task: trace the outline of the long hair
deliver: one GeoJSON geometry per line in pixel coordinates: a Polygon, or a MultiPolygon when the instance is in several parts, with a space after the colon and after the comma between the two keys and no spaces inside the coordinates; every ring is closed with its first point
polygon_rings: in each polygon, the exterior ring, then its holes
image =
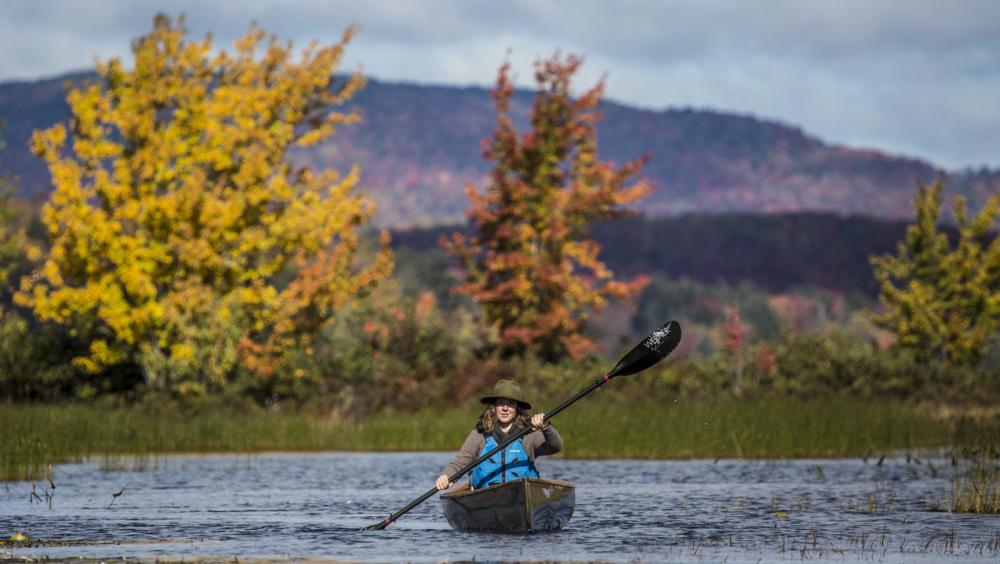
{"type": "MultiPolygon", "coordinates": [[[[487,436],[491,435],[497,427],[498,422],[493,404],[489,404],[479,417],[477,428],[480,432],[487,436]]],[[[512,425],[522,428],[528,428],[531,424],[530,417],[518,404],[516,413],[512,425]]]]}

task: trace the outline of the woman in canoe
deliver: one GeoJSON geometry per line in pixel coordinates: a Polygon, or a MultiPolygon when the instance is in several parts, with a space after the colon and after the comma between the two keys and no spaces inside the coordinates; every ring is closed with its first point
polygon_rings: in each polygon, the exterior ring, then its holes
{"type": "Polygon", "coordinates": [[[498,483],[529,477],[539,477],[534,461],[537,457],[558,453],[562,448],[562,440],[557,430],[550,424],[544,421],[544,412],[529,417],[528,412],[532,405],[523,399],[519,384],[511,380],[499,380],[495,386],[492,394],[480,399],[487,407],[480,416],[475,429],[471,431],[458,452],[436,481],[436,487],[443,491],[451,486],[449,476],[500,444],[509,436],[530,426],[535,430],[508,445],[503,451],[480,463],[471,473],[471,481],[474,489],[480,489],[498,483]]]}

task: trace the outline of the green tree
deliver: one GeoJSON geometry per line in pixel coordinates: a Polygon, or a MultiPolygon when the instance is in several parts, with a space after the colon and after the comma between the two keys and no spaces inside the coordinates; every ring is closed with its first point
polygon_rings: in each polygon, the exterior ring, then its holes
{"type": "MultiPolygon", "coordinates": [[[[33,262],[38,260],[41,251],[28,238],[23,219],[26,215],[13,197],[16,182],[11,175],[0,172],[0,398],[22,400],[57,397],[66,394],[73,376],[65,351],[71,344],[64,339],[64,334],[51,327],[40,325],[35,326],[11,305],[16,289],[16,278],[21,274],[29,271],[33,262]]],[[[4,145],[0,139],[0,150],[4,145]]]]}
{"type": "Polygon", "coordinates": [[[320,143],[357,116],[333,111],[364,84],[357,73],[335,89],[332,76],[354,31],[350,28],[334,46],[309,45],[297,59],[290,47],[255,26],[234,43],[234,53],[216,52],[210,40],[186,41],[183,20],[157,15],[152,32],[134,42],[132,70],[116,59],[97,65],[98,81],[68,93],[72,121],[34,133],[32,149],[48,164],[55,188],[42,213],[53,246],[37,276],[25,280],[18,298],[42,319],[64,324],[89,340],[89,352],[75,361],[92,372],[122,362],[138,362],[149,385],[194,393],[222,387],[238,365],[268,378],[286,350],[304,348],[337,308],[390,274],[392,265],[386,239],[371,265],[359,271],[354,262],[359,230],[375,210],[371,201],[353,194],[360,172],[316,171],[292,164],[288,151],[320,143]]]}
{"type": "Polygon", "coordinates": [[[899,244],[897,254],[871,258],[875,276],[880,285],[880,300],[884,312],[873,316],[874,322],[898,336],[898,346],[909,349],[922,358],[938,357],[955,363],[974,364],[982,358],[989,340],[1000,328],[1000,239],[992,231],[1000,209],[1000,195],[991,196],[977,215],[970,219],[963,196],[954,199],[954,217],[959,230],[958,241],[953,245],[937,225],[941,204],[942,181],[921,186],[915,199],[916,221],[907,228],[905,240],[899,244]]]}
{"type": "MultiPolygon", "coordinates": [[[[18,210],[14,207],[13,196],[15,185],[13,178],[8,174],[0,172],[0,319],[4,316],[16,288],[13,279],[16,272],[25,268],[28,263],[30,257],[37,258],[38,249],[29,243],[24,226],[17,223],[18,210]]],[[[0,138],[0,151],[4,146],[4,142],[0,138]]],[[[0,133],[3,129],[3,121],[0,119],[0,133]]]]}
{"type": "Polygon", "coordinates": [[[517,355],[532,351],[549,360],[568,354],[578,358],[596,347],[582,332],[589,313],[605,306],[608,298],[630,296],[640,289],[645,280],[626,283],[615,281],[612,273],[598,258],[599,247],[585,232],[594,221],[627,215],[624,206],[648,194],[650,187],[644,180],[635,178],[645,159],[638,159],[619,167],[598,160],[596,126],[600,116],[598,106],[603,90],[602,82],[574,99],[570,92],[571,78],[582,62],[577,56],[556,57],[536,63],[535,77],[538,87],[530,118],[530,130],[519,136],[510,113],[514,86],[508,63],[501,66],[493,95],[499,116],[492,140],[486,145],[484,156],[495,163],[486,193],[482,196],[469,184],[470,214],[479,234],[469,240],[457,233],[442,243],[459,260],[467,275],[457,291],[468,294],[482,305],[487,321],[498,331],[501,355],[517,355]]]}
{"type": "Polygon", "coordinates": [[[11,191],[9,187],[4,185],[4,179],[0,177],[0,320],[5,315],[8,308],[9,300],[14,290],[10,283],[11,274],[15,271],[23,260],[24,256],[26,241],[23,230],[18,228],[14,223],[14,214],[11,204],[11,191]]]}

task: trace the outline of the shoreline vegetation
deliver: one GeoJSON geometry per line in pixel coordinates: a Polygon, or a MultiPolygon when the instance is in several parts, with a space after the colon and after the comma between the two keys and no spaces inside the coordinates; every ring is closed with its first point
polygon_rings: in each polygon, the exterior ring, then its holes
{"type": "MultiPolygon", "coordinates": [[[[995,414],[909,402],[833,397],[805,400],[798,398],[730,398],[714,401],[681,398],[664,402],[653,399],[633,400],[622,394],[610,394],[581,409],[567,411],[554,421],[567,441],[563,457],[591,459],[624,458],[657,459],[721,458],[738,459],[877,457],[933,449],[981,448],[1000,434],[1000,418],[995,414]]],[[[253,407],[140,405],[109,408],[91,404],[38,405],[6,404],[0,411],[0,480],[42,480],[47,466],[99,457],[108,468],[140,469],[158,455],[186,453],[228,453],[350,451],[393,452],[455,450],[473,424],[480,406],[470,403],[458,408],[426,408],[410,413],[386,411],[358,420],[337,416],[269,411],[253,407]]]]}

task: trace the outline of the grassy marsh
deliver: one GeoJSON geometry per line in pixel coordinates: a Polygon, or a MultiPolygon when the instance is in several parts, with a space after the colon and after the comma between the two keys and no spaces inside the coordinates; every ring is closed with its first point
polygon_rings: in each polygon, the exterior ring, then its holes
{"type": "Polygon", "coordinates": [[[953,460],[951,510],[956,512],[990,514],[1000,514],[1000,453],[994,445],[987,447],[963,448],[953,460]]]}
{"type": "Polygon", "coordinates": [[[712,402],[685,400],[656,405],[651,402],[598,402],[588,410],[569,412],[560,417],[560,425],[573,440],[567,441],[567,455],[576,457],[709,458],[792,458],[861,456],[892,451],[954,446],[975,443],[985,434],[1000,427],[1000,420],[984,421],[966,419],[958,415],[943,417],[928,407],[897,401],[881,401],[829,397],[810,401],[792,398],[754,399],[726,399],[712,402]]]}
{"type": "Polygon", "coordinates": [[[167,453],[297,451],[341,450],[356,451],[446,450],[461,442],[468,417],[459,410],[416,413],[404,418],[386,414],[360,422],[295,414],[273,413],[258,409],[247,411],[208,409],[193,411],[133,407],[110,409],[89,405],[13,405],[0,406],[0,480],[40,478],[47,464],[81,460],[88,457],[105,457],[104,464],[110,467],[131,465],[125,457],[137,459],[167,453]]]}
{"type": "MultiPolygon", "coordinates": [[[[729,399],[712,402],[687,400],[664,403],[646,399],[630,400],[624,396],[610,396],[603,399],[590,398],[555,419],[566,443],[564,456],[578,458],[766,458],[862,456],[901,450],[980,444],[985,436],[996,436],[1000,423],[996,417],[972,420],[907,403],[834,398],[809,401],[790,399],[729,399]]],[[[0,480],[40,478],[46,465],[103,456],[112,467],[117,457],[144,457],[175,452],[366,451],[455,450],[473,425],[480,406],[471,404],[461,408],[429,409],[405,414],[386,412],[358,421],[334,417],[270,412],[260,409],[198,409],[135,407],[104,408],[93,405],[31,405],[9,404],[0,407],[0,480]]]]}

